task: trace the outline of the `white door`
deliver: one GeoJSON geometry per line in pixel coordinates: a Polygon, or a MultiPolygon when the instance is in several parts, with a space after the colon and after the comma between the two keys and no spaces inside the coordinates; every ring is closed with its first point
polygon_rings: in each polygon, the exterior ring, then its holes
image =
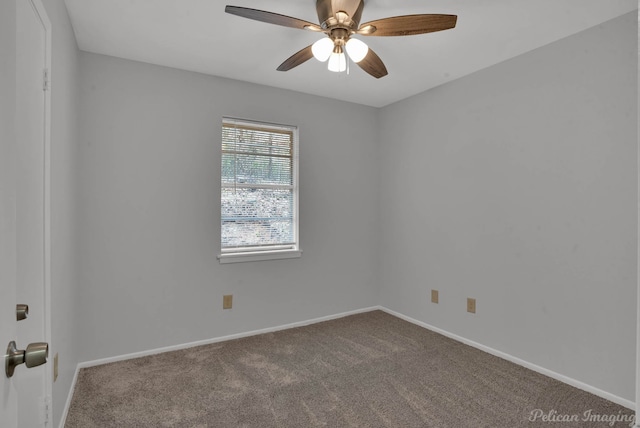
{"type": "MultiPolygon", "coordinates": [[[[15,340],[18,350],[24,350],[32,342],[48,342],[50,337],[49,230],[49,159],[48,146],[49,111],[48,78],[50,42],[50,25],[40,0],[15,0],[16,29],[15,74],[15,138],[8,155],[13,160],[11,177],[14,188],[6,202],[13,205],[14,218],[8,218],[8,224],[13,226],[14,231],[4,231],[14,243],[13,251],[9,250],[8,258],[13,259],[12,274],[13,284],[2,284],[2,323],[9,323],[0,332],[5,340],[0,345],[7,347],[10,340],[15,340]],[[26,304],[29,308],[28,317],[20,322],[16,318],[16,304],[26,304]],[[14,334],[8,339],[5,334],[14,334]]],[[[4,420],[1,426],[26,428],[47,426],[50,412],[51,363],[27,369],[26,364],[18,365],[9,379],[6,372],[7,355],[5,354],[3,377],[3,398],[7,405],[9,425],[4,420]]],[[[6,215],[11,210],[3,210],[2,215],[6,215]]]]}

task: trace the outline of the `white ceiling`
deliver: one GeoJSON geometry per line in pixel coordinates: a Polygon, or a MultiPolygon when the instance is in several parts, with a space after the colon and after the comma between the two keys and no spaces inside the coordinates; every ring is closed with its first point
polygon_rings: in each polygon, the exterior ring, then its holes
{"type": "Polygon", "coordinates": [[[312,59],[288,72],[275,71],[279,64],[294,53],[317,40],[321,34],[254,21],[224,13],[226,4],[270,11],[316,23],[315,0],[98,0],[65,0],[79,46],[81,50],[287,89],[377,107],[381,107],[529,51],[637,9],[638,0],[366,0],[361,22],[392,16],[411,14],[440,13],[458,15],[457,28],[441,32],[403,37],[361,37],[385,62],[390,75],[378,80],[370,76],[356,66],[351,68],[350,74],[328,72],[325,64],[312,59]]]}

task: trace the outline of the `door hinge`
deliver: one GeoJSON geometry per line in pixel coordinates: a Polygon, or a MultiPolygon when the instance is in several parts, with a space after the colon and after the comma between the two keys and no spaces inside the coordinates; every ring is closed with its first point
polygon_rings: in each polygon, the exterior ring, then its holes
{"type": "Polygon", "coordinates": [[[47,91],[51,88],[50,87],[49,71],[46,67],[43,71],[43,91],[47,91]]]}

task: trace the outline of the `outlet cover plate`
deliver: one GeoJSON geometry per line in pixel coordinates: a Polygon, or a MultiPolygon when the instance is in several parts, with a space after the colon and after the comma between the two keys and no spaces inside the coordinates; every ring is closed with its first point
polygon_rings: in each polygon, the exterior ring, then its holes
{"type": "Polygon", "coordinates": [[[474,298],[467,298],[467,312],[475,314],[476,312],[476,299],[474,298]]]}
{"type": "Polygon", "coordinates": [[[233,295],[224,295],[223,298],[223,309],[231,309],[232,307],[232,303],[233,295]]]}

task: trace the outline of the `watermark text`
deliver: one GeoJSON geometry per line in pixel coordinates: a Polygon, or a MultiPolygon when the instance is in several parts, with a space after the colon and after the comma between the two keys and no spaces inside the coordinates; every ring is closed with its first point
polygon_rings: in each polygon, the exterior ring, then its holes
{"type": "Polygon", "coordinates": [[[563,414],[554,409],[545,412],[541,409],[536,409],[530,412],[529,421],[533,422],[537,421],[553,423],[582,422],[597,422],[606,423],[612,427],[619,422],[626,423],[629,427],[633,427],[635,424],[635,414],[625,414],[620,411],[614,414],[600,414],[596,413],[591,409],[587,410],[581,414],[563,414]]]}

